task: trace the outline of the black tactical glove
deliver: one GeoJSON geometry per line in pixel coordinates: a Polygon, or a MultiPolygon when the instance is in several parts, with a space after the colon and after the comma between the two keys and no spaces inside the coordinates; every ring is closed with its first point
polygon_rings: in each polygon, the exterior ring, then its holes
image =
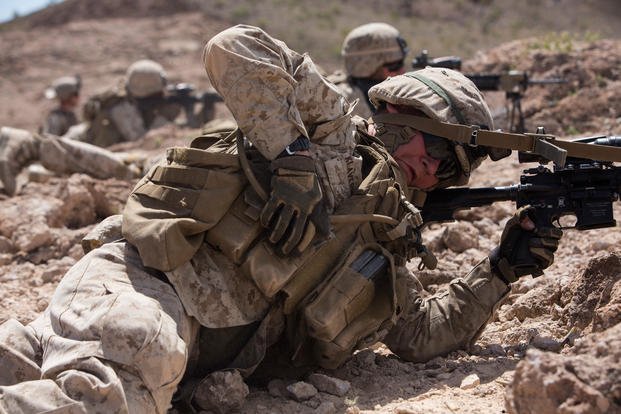
{"type": "Polygon", "coordinates": [[[532,230],[525,230],[521,224],[529,217],[534,224],[536,222],[534,215],[535,209],[531,207],[523,207],[518,210],[511,219],[507,222],[502,234],[500,244],[489,256],[492,267],[507,284],[517,281],[519,277],[526,275],[540,276],[545,268],[549,267],[553,263],[554,253],[557,249],[563,231],[554,227],[546,227],[542,226],[536,227],[532,230]]]}
{"type": "Polygon", "coordinates": [[[269,241],[279,245],[278,250],[283,254],[290,254],[295,248],[298,254],[305,249],[316,234],[325,238],[329,233],[329,218],[323,202],[321,189],[316,173],[313,159],[305,156],[293,155],[279,158],[271,162],[271,167],[273,174],[271,181],[271,195],[261,213],[260,219],[263,226],[271,230],[269,241]]]}

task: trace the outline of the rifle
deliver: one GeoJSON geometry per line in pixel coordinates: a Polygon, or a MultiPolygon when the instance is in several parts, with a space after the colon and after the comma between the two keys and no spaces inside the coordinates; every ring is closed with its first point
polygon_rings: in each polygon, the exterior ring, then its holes
{"type": "MultiPolygon", "coordinates": [[[[536,79],[531,79],[526,72],[522,71],[511,70],[506,72],[485,74],[475,73],[464,73],[477,87],[480,91],[504,91],[506,96],[507,101],[511,102],[508,131],[513,132],[521,133],[525,132],[525,126],[524,117],[521,106],[521,100],[528,86],[533,85],[558,84],[566,83],[565,79],[558,78],[536,79]]],[[[445,68],[457,70],[461,70],[461,58],[454,56],[447,56],[435,58],[429,58],[427,49],[423,51],[411,61],[413,69],[421,69],[428,66],[445,68]]]]}
{"type": "Polygon", "coordinates": [[[217,93],[208,91],[201,93],[197,93],[194,86],[188,83],[177,83],[179,84],[168,85],[166,98],[168,102],[180,105],[183,109],[186,116],[186,122],[189,127],[197,128],[201,126],[206,122],[214,117],[215,107],[215,102],[222,102],[223,100],[217,93]],[[199,111],[195,111],[195,104],[201,104],[199,111]]]}
{"type": "Polygon", "coordinates": [[[412,62],[412,67],[415,69],[422,69],[428,66],[445,68],[457,70],[461,70],[461,58],[456,56],[446,56],[434,58],[429,58],[428,52],[425,48],[419,55],[415,56],[412,62]]]}
{"type": "Polygon", "coordinates": [[[524,118],[521,106],[521,100],[528,86],[533,85],[558,84],[566,83],[566,79],[557,78],[535,79],[531,79],[526,72],[522,71],[511,70],[507,72],[495,74],[465,74],[477,87],[480,91],[504,91],[507,101],[511,101],[511,107],[509,119],[509,131],[521,133],[525,132],[525,127],[524,118]]]}
{"type": "MultiPolygon", "coordinates": [[[[612,202],[619,200],[621,189],[621,167],[615,166],[610,162],[568,157],[563,168],[555,165],[550,169],[542,164],[537,167],[524,170],[520,178],[520,184],[499,187],[439,189],[429,193],[420,213],[425,223],[433,222],[454,221],[454,212],[481,206],[485,206],[500,201],[514,201],[518,208],[527,205],[535,207],[537,224],[554,225],[560,228],[574,228],[582,230],[617,226],[613,214],[612,202]],[[564,216],[575,216],[577,222],[572,226],[562,226],[560,220],[564,216]]],[[[615,137],[593,137],[578,139],[577,142],[621,147],[621,136],[615,137]]],[[[533,162],[532,153],[523,158],[520,153],[520,162],[533,162]]]]}

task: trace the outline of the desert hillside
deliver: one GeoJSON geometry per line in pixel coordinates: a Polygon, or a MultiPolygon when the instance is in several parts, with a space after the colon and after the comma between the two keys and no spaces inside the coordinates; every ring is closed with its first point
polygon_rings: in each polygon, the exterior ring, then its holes
{"type": "MultiPolygon", "coordinates": [[[[42,95],[49,82],[60,75],[80,73],[85,97],[121,79],[129,63],[144,57],[162,62],[172,82],[191,82],[201,90],[209,87],[200,59],[203,43],[220,30],[238,22],[259,25],[297,50],[309,52],[327,71],[338,68],[341,38],[353,27],[371,21],[386,21],[400,28],[411,47],[410,59],[424,47],[433,56],[453,54],[463,57],[466,72],[493,72],[511,69],[526,71],[532,79],[565,78],[564,84],[528,87],[522,101],[528,131],[540,126],[562,138],[600,134],[621,136],[621,9],[617,0],[552,0],[513,2],[506,0],[452,0],[443,2],[381,1],[208,0],[108,0],[66,0],[34,14],[0,25],[0,124],[36,131],[51,105],[42,95]]],[[[249,396],[238,413],[422,413],[621,413],[621,232],[617,226],[589,231],[566,230],[554,263],[541,278],[524,277],[516,284],[477,342],[466,352],[457,352],[420,364],[401,361],[380,343],[358,353],[341,368],[304,379],[318,387],[305,398],[293,395],[286,387],[294,381],[284,375],[269,383],[251,383],[249,396]]],[[[19,176],[20,190],[12,199],[0,194],[0,323],[12,317],[26,323],[46,308],[60,277],[84,255],[80,241],[101,220],[120,212],[135,181],[99,180],[80,174],[55,178],[32,168],[19,176]]],[[[425,288],[424,295],[440,292],[453,278],[463,276],[497,244],[504,224],[515,208],[507,202],[459,213],[457,222],[431,225],[424,234],[429,247],[440,259],[437,270],[418,272],[416,260],[410,265],[425,288]]],[[[169,126],[151,131],[141,140],[111,148],[143,158],[160,155],[166,146],[183,145],[199,131],[169,126]]],[[[518,182],[523,166],[514,155],[497,163],[487,161],[473,174],[472,186],[507,185],[518,182]]],[[[502,91],[487,94],[499,128],[506,126],[505,100],[502,91]]],[[[621,203],[617,201],[613,210],[618,221],[621,217],[621,203]]],[[[219,115],[228,116],[225,108],[219,108],[219,115]]]]}

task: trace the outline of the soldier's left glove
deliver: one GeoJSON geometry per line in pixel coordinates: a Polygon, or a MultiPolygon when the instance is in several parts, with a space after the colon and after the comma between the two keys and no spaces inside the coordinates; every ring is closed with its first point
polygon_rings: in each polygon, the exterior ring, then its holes
{"type": "Polygon", "coordinates": [[[326,237],[329,232],[329,218],[323,202],[321,189],[318,178],[315,172],[315,164],[313,158],[297,155],[292,155],[276,159],[271,162],[271,168],[273,172],[270,197],[262,211],[260,218],[262,225],[271,231],[269,238],[270,242],[278,245],[278,250],[283,254],[288,254],[296,249],[298,253],[304,250],[316,234],[326,237]]]}
{"type": "Polygon", "coordinates": [[[523,207],[517,211],[513,217],[508,220],[502,234],[500,244],[489,256],[492,267],[506,283],[511,283],[526,275],[540,276],[545,268],[549,267],[554,261],[554,252],[558,249],[559,241],[563,234],[561,230],[552,226],[548,227],[542,226],[534,227],[535,220],[533,207],[523,207]],[[529,226],[534,228],[527,230],[529,226]]]}

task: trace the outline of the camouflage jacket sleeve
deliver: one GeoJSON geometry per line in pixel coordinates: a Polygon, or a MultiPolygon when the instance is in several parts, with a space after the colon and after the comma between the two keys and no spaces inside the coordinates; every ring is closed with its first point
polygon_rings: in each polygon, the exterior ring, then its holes
{"type": "Polygon", "coordinates": [[[458,349],[464,349],[474,343],[500,303],[511,289],[491,271],[489,260],[486,259],[480,263],[464,278],[453,280],[445,291],[424,299],[420,297],[417,288],[411,289],[406,310],[401,318],[387,336],[384,341],[391,350],[402,358],[414,362],[423,362],[458,349]]]}
{"type": "Polygon", "coordinates": [[[113,106],[110,110],[110,116],[118,130],[126,141],[133,141],[143,136],[146,132],[145,126],[141,115],[137,107],[124,99],[123,101],[113,106]]]}
{"type": "Polygon", "coordinates": [[[224,31],[212,38],[206,46],[204,54],[205,66],[212,84],[223,98],[244,133],[265,157],[272,160],[300,135],[310,137],[312,142],[315,125],[332,121],[347,114],[350,106],[336,86],[327,80],[307,55],[301,55],[290,49],[283,42],[273,38],[258,28],[240,25],[224,31]]]}
{"type": "Polygon", "coordinates": [[[61,136],[66,133],[71,126],[77,123],[77,121],[75,118],[75,114],[70,120],[67,114],[59,110],[55,110],[50,112],[47,118],[43,127],[43,132],[59,136],[61,136]]]}

